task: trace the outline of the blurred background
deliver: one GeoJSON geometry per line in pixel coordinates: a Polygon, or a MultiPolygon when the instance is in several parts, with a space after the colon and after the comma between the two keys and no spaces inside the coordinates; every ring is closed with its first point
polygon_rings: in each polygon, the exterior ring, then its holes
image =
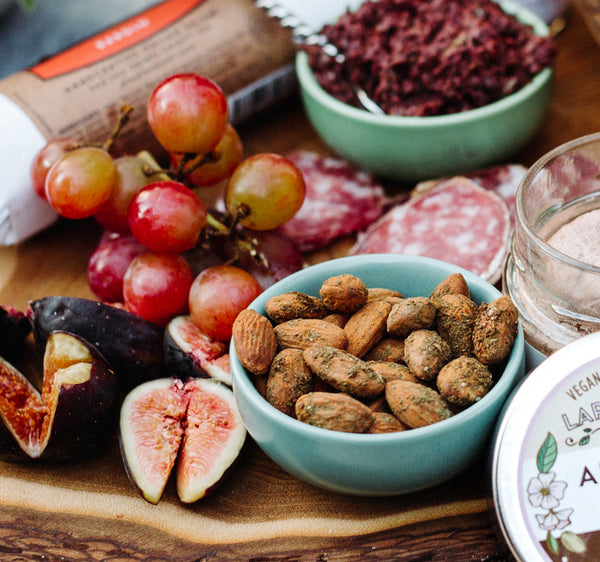
{"type": "Polygon", "coordinates": [[[35,64],[44,58],[57,53],[74,44],[138,13],[146,8],[159,3],[159,0],[37,0],[33,9],[26,11],[17,0],[0,0],[0,79],[17,71],[35,64]]]}
{"type": "MultiPolygon", "coordinates": [[[[159,0],[30,0],[35,6],[27,12],[17,0],[0,0],[0,78],[35,64],[45,57],[55,54],[76,43],[138,13],[146,8],[159,3],[159,0]]],[[[535,11],[549,22],[562,12],[568,0],[518,0],[523,4],[535,11]]]]}

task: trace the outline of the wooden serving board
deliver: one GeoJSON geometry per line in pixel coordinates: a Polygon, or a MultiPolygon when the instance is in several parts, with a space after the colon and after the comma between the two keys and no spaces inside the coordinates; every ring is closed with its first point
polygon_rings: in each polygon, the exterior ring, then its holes
{"type": "MultiPolygon", "coordinates": [[[[116,438],[101,456],[77,463],[54,465],[15,465],[0,463],[0,560],[294,560],[317,561],[350,560],[504,560],[503,550],[494,533],[486,492],[486,459],[482,458],[469,471],[438,487],[409,495],[385,498],[360,498],[326,492],[299,481],[279,468],[248,438],[237,464],[223,484],[208,497],[190,506],[180,503],[171,482],[158,506],[145,502],[130,483],[123,467],[116,438]]],[[[30,300],[49,295],[91,296],[86,277],[87,260],[101,233],[93,221],[62,222],[18,247],[0,248],[0,302],[24,309],[30,300]]],[[[559,35],[555,93],[549,115],[534,141],[514,161],[529,165],[548,150],[572,138],[600,130],[600,49],[589,33],[577,9],[569,11],[566,29],[559,35]]],[[[294,98],[239,129],[248,154],[270,150],[284,154],[297,148],[326,151],[307,122],[298,99],[294,98]]],[[[310,263],[343,255],[351,240],[347,239],[308,258],[310,263]]],[[[30,344],[18,360],[32,373],[39,369],[39,358],[30,344]]]]}

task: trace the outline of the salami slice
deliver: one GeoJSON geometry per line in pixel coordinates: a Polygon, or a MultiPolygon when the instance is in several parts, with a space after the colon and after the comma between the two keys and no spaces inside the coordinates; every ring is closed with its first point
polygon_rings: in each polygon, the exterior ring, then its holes
{"type": "MultiPolygon", "coordinates": [[[[508,207],[513,225],[515,217],[515,198],[518,187],[527,170],[526,167],[520,164],[505,164],[479,170],[463,175],[486,189],[495,192],[504,200],[508,207]]],[[[450,178],[441,178],[433,180],[421,182],[414,187],[413,195],[420,195],[432,188],[449,179],[450,178]]]]}
{"type": "Polygon", "coordinates": [[[511,227],[509,210],[505,202],[495,192],[484,189],[471,180],[464,177],[454,177],[441,182],[421,195],[411,198],[408,202],[394,206],[361,234],[350,251],[351,254],[382,253],[398,253],[431,257],[455,264],[473,272],[492,283],[496,283],[500,278],[507,255],[511,227]]]}
{"type": "Polygon", "coordinates": [[[306,184],[306,195],[302,207],[292,219],[280,227],[279,231],[294,241],[303,252],[320,248],[337,238],[363,229],[380,217],[388,200],[383,188],[371,175],[357,169],[347,162],[336,157],[320,155],[309,151],[296,151],[287,156],[303,173],[306,184]]]}

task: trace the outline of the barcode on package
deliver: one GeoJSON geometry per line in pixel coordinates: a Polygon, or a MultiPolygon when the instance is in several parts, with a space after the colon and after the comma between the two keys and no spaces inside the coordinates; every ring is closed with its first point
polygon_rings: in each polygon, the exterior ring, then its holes
{"type": "Polygon", "coordinates": [[[297,82],[294,65],[290,63],[228,96],[228,101],[230,116],[230,122],[235,125],[282,100],[294,93],[297,89],[297,82]]]}

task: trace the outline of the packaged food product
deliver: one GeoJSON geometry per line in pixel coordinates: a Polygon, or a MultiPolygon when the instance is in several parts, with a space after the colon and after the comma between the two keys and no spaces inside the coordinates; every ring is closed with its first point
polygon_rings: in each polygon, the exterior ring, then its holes
{"type": "Polygon", "coordinates": [[[105,140],[114,126],[121,106],[124,102],[134,106],[130,121],[115,146],[116,151],[155,147],[145,117],[145,105],[152,88],[163,79],[178,72],[198,72],[216,80],[228,96],[231,121],[235,124],[291,93],[296,88],[292,62],[295,50],[289,31],[250,0],[166,0],[117,25],[33,66],[0,81],[0,115],[4,126],[0,136],[0,152],[3,167],[7,172],[0,197],[0,244],[7,245],[19,242],[48,226],[56,219],[55,213],[30,189],[29,168],[35,153],[51,138],[70,136],[92,142],[105,140]]]}

